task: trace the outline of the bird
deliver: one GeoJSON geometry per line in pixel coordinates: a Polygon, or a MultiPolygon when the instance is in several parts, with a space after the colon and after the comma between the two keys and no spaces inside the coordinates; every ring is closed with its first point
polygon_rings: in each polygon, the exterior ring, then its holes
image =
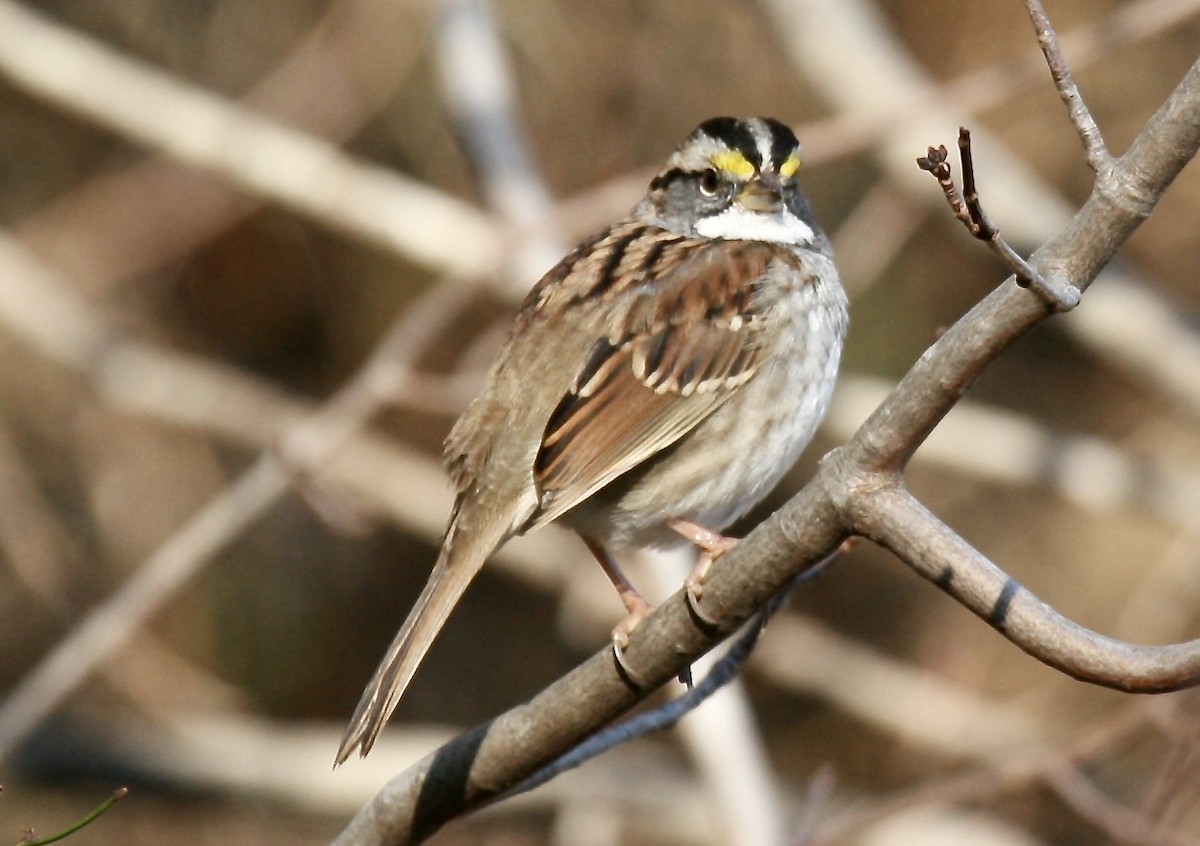
{"type": "Polygon", "coordinates": [[[827,237],[819,227],[797,182],[802,148],[791,128],[773,118],[714,117],[703,122],[675,149],[632,212],[575,248],[541,278],[525,298],[477,396],[454,425],[445,442],[444,464],[456,493],[440,553],[426,584],[362,695],[336,755],[336,767],[357,750],[365,758],[448,616],[490,555],[508,539],[558,520],[578,533],[617,588],[628,613],[612,632],[616,656],[650,606],[622,574],[614,555],[631,550],[697,544],[701,561],[687,583],[689,595],[699,595],[709,566],[733,541],[720,533],[769,493],[807,445],[829,406],[848,322],[847,303],[827,237]]]}

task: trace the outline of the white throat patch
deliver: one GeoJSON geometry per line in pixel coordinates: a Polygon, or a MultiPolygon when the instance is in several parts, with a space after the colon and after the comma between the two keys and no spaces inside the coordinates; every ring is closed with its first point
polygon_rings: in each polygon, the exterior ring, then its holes
{"type": "Polygon", "coordinates": [[[703,237],[733,240],[751,240],[802,246],[811,245],[814,239],[814,233],[811,227],[797,217],[784,205],[777,212],[771,213],[750,211],[739,204],[735,203],[718,215],[701,219],[695,225],[695,231],[703,237]]]}

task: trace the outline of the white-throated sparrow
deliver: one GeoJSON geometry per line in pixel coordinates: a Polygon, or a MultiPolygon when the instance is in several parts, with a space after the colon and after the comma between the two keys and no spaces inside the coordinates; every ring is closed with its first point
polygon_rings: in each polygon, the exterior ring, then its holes
{"type": "Polygon", "coordinates": [[[439,557],[427,584],[358,703],[336,757],[341,764],[357,746],[365,756],[453,607],[489,555],[508,538],[559,519],[579,532],[616,584],[631,615],[613,634],[618,645],[647,608],[609,559],[609,550],[695,541],[719,552],[719,532],[764,497],[806,446],[829,405],[847,322],[846,302],[825,234],[818,228],[796,182],[800,148],[792,131],[773,119],[719,117],[704,122],[678,147],[631,214],[574,250],[544,276],[527,297],[479,395],[455,425],[446,442],[445,462],[458,494],[439,557]]]}

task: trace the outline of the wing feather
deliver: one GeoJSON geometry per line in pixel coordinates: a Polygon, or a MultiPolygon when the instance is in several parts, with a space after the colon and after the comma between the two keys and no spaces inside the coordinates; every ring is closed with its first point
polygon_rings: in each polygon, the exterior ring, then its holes
{"type": "Polygon", "coordinates": [[[690,242],[686,260],[678,261],[664,274],[619,292],[627,301],[610,305],[614,320],[606,337],[595,342],[568,390],[550,415],[533,468],[541,505],[528,527],[549,523],[625,473],[679,440],[716,410],[756,373],[763,361],[761,314],[764,304],[757,285],[776,252],[771,246],[753,242],[690,242]]]}

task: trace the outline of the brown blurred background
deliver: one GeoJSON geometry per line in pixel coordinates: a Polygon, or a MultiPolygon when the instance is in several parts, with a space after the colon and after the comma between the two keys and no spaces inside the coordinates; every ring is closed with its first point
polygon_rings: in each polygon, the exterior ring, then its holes
{"type": "MultiPolygon", "coordinates": [[[[21,282],[77,309],[85,323],[71,322],[33,296],[34,313],[0,312],[0,695],[15,691],[77,623],[115,594],[262,455],[281,451],[292,474],[288,492],[206,555],[182,543],[203,565],[142,626],[3,754],[0,838],[60,827],[124,783],[135,793],[71,843],[323,843],[391,772],[433,747],[428,742],[329,773],[339,729],[432,563],[447,495],[434,468],[439,443],[495,348],[518,291],[535,282],[532,238],[566,245],[624,213],[673,146],[700,120],[718,114],[769,114],[793,125],[807,145],[805,189],[835,243],[854,302],[839,410],[773,502],[780,503],[934,338],[1006,275],[1004,269],[951,218],[933,181],[899,165],[971,126],[984,205],[1024,253],[1054,233],[1061,216],[1087,198],[1092,180],[1019,3],[907,2],[496,2],[489,7],[512,74],[517,120],[551,204],[518,221],[493,194],[443,69],[458,58],[444,37],[448,4],[376,0],[130,0],[3,3],[0,14],[29,12],[92,43],[42,46],[45,65],[70,71],[73,52],[97,44],[156,73],[332,141],[356,164],[398,173],[476,208],[501,257],[487,272],[446,275],[455,254],[474,255],[473,230],[443,232],[442,258],[416,259],[358,224],[391,208],[296,169],[295,185],[332,201],[326,213],[247,181],[237,167],[289,168],[285,154],[164,111],[160,128],[226,151],[235,164],[178,166],[94,111],[116,114],[153,103],[95,74],[78,83],[101,107],[46,93],[7,64],[0,76],[0,211],[6,242],[54,277],[21,282]],[[366,459],[335,471],[280,448],[280,433],[354,377],[390,327],[432,290],[464,288],[448,326],[423,345],[403,396],[368,405],[366,459]],[[883,27],[842,31],[825,6],[871,13],[883,27]],[[939,134],[892,153],[902,128],[928,117],[939,134]],[[87,326],[101,334],[83,355],[66,351],[87,326]],[[829,57],[803,46],[802,35],[828,41],[829,57]]],[[[1035,662],[882,551],[863,545],[795,599],[745,674],[747,694],[789,826],[813,818],[815,843],[1200,843],[1200,729],[1193,695],[1138,698],[1079,684],[1035,662]]],[[[953,436],[917,456],[909,480],[930,507],[1013,576],[1075,622],[1136,642],[1172,642],[1200,634],[1200,559],[1194,495],[1200,493],[1200,376],[1191,368],[1200,299],[1200,177],[1191,166],[1122,253],[1118,297],[1100,309],[1103,277],[1077,313],[1057,318],[1000,358],[974,389],[953,436]]],[[[620,612],[582,548],[557,536],[484,570],[400,706],[395,731],[474,724],[523,699],[601,646],[620,612]]],[[[642,788],[558,792],[453,825],[436,843],[738,843],[703,812],[712,785],[691,744],[668,735],[588,766],[642,788]]],[[[1056,0],[1048,9],[1112,152],[1120,153],[1198,55],[1200,2],[1056,0]]],[[[21,720],[10,699],[0,709],[0,734],[21,720]]],[[[6,262],[0,286],[16,285],[17,272],[6,262]]]]}

